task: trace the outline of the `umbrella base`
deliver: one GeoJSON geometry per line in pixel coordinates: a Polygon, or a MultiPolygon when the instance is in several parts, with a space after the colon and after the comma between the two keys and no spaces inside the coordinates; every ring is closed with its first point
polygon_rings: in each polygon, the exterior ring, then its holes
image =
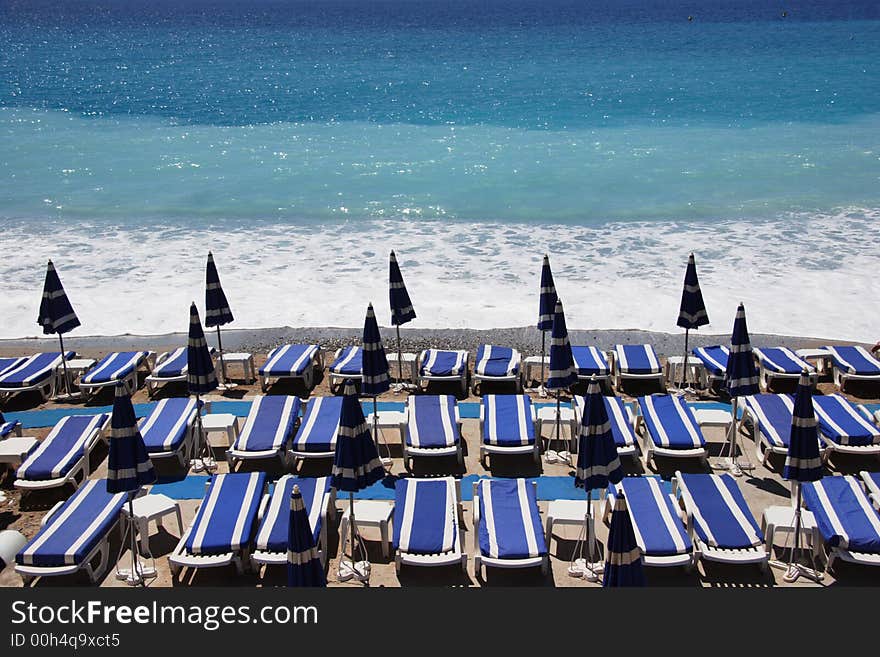
{"type": "Polygon", "coordinates": [[[821,582],[824,578],[824,573],[797,563],[788,564],[776,561],[771,561],[770,565],[777,568],[787,570],[783,576],[783,580],[788,583],[792,583],[796,581],[802,576],[816,583],[821,582]]]}
{"type": "Polygon", "coordinates": [[[132,569],[119,569],[116,573],[116,580],[125,581],[128,586],[140,586],[144,584],[146,580],[156,578],[158,574],[155,567],[151,567],[139,565],[133,572],[132,569]]]}
{"type": "Polygon", "coordinates": [[[557,463],[563,463],[571,465],[571,454],[567,451],[562,451],[558,452],[549,449],[545,451],[544,459],[548,464],[557,463]]]}
{"type": "Polygon", "coordinates": [[[417,390],[419,387],[411,383],[398,382],[391,385],[391,391],[395,394],[399,394],[403,392],[409,392],[417,390]]]}
{"type": "Polygon", "coordinates": [[[75,392],[73,393],[69,393],[59,394],[51,397],[51,401],[56,402],[81,402],[85,397],[82,392],[75,392]]]}
{"type": "Polygon", "coordinates": [[[577,558],[568,569],[568,575],[572,577],[585,579],[587,581],[594,582],[598,581],[599,577],[604,571],[604,562],[596,562],[588,563],[586,559],[582,558],[577,558]]]}
{"type": "Polygon", "coordinates": [[[728,457],[721,462],[713,465],[713,469],[724,470],[728,470],[735,477],[743,476],[745,470],[754,470],[755,466],[750,463],[741,463],[737,460],[728,457]]]}
{"type": "Polygon", "coordinates": [[[354,579],[365,583],[369,582],[371,567],[369,561],[363,561],[353,562],[349,560],[340,560],[337,579],[341,582],[345,582],[354,579]]]}
{"type": "Polygon", "coordinates": [[[222,392],[222,391],[234,389],[238,387],[238,383],[230,383],[221,383],[217,385],[217,390],[222,392]]]}
{"type": "Polygon", "coordinates": [[[212,458],[198,458],[190,461],[190,467],[193,472],[199,472],[206,471],[210,473],[217,469],[217,462],[212,458]]]}

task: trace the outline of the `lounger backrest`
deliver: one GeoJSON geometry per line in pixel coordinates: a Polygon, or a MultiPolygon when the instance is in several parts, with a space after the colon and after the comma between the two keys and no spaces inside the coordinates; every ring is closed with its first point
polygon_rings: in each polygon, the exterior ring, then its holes
{"type": "Polygon", "coordinates": [[[655,444],[666,448],[681,449],[689,449],[705,447],[705,439],[699,426],[689,406],[679,396],[667,395],[652,395],[639,397],[638,402],[640,410],[652,439],[655,444]]]}
{"type": "Polygon", "coordinates": [[[111,382],[116,381],[125,377],[135,370],[148,354],[144,351],[131,351],[127,352],[114,352],[106,355],[82,377],[81,382],[88,384],[111,382]]]}
{"type": "Polygon", "coordinates": [[[184,440],[187,432],[191,427],[196,417],[196,400],[189,398],[167,398],[159,401],[149,414],[142,419],[139,424],[139,429],[145,445],[148,451],[167,451],[172,450],[184,440]]]}
{"type": "Polygon", "coordinates": [[[318,345],[300,345],[283,345],[272,350],[268,355],[267,360],[259,369],[260,375],[285,376],[301,376],[311,364],[318,350],[318,345]]]}
{"type": "Polygon", "coordinates": [[[305,413],[294,441],[294,449],[298,451],[331,451],[335,448],[339,427],[343,398],[336,396],[332,397],[311,397],[306,405],[305,413]]]}
{"type": "Polygon", "coordinates": [[[407,432],[407,444],[416,447],[431,448],[450,447],[458,444],[460,439],[458,426],[456,420],[456,398],[451,395],[411,395],[407,400],[408,415],[407,432]]]}
{"type": "Polygon", "coordinates": [[[695,532],[708,546],[725,549],[742,549],[759,545],[764,542],[763,534],[757,524],[734,478],[729,474],[683,474],[679,472],[675,475],[679,480],[687,509],[693,516],[695,532]]]}
{"type": "Polygon", "coordinates": [[[862,416],[853,404],[839,394],[813,395],[813,406],[821,433],[838,444],[853,446],[866,446],[880,443],[880,430],[872,423],[862,416]]]}
{"type": "MultiPolygon", "coordinates": [[[[637,544],[648,556],[662,556],[684,554],[692,551],[693,545],[673,503],[671,496],[664,490],[662,481],[657,477],[625,477],[618,486],[622,488],[626,497],[629,513],[632,520],[637,544]]],[[[609,493],[615,488],[612,484],[609,488],[609,493]]]]}
{"type": "Polygon", "coordinates": [[[787,447],[789,443],[794,403],[792,395],[784,394],[758,394],[745,397],[745,403],[751,414],[756,420],[758,425],[755,429],[765,436],[766,440],[775,447],[787,447]]]}
{"type": "Polygon", "coordinates": [[[249,543],[266,481],[266,473],[242,473],[215,474],[212,479],[189,533],[185,546],[188,553],[196,555],[223,554],[229,552],[236,552],[249,543]]]}
{"type": "Polygon", "coordinates": [[[0,358],[0,377],[8,371],[11,371],[26,362],[28,358],[20,357],[16,357],[12,358],[0,358]]]}
{"type": "Polygon", "coordinates": [[[706,368],[712,375],[717,377],[722,376],[726,373],[727,363],[729,355],[729,348],[723,345],[714,345],[716,346],[700,347],[693,349],[693,353],[701,360],[706,368]]]}
{"type": "Polygon", "coordinates": [[[512,559],[532,558],[545,555],[547,551],[544,534],[540,519],[536,493],[532,482],[521,479],[481,479],[478,484],[478,492],[480,509],[479,534],[480,553],[491,558],[512,559]]]}
{"type": "Polygon", "coordinates": [[[804,503],[813,514],[820,532],[829,546],[861,552],[880,554],[880,518],[856,479],[851,476],[829,476],[815,482],[802,483],[802,491],[804,503]]]}
{"type": "Polygon", "coordinates": [[[330,494],[330,477],[305,478],[288,474],[281,477],[276,483],[258,530],[255,543],[257,549],[273,552],[288,552],[288,535],[290,515],[290,501],[294,485],[298,485],[303,499],[315,543],[317,544],[322,527],[325,500],[330,494]]]}
{"type": "Polygon", "coordinates": [[[519,371],[520,359],[519,352],[513,348],[488,345],[479,345],[475,365],[475,372],[480,375],[491,377],[507,377],[515,375],[519,371]]]}
{"type": "Polygon", "coordinates": [[[330,370],[335,373],[354,374],[358,375],[362,374],[363,362],[363,351],[362,347],[356,346],[346,346],[340,351],[339,355],[331,365],[330,370]]]}
{"type": "Polygon", "coordinates": [[[792,351],[785,347],[765,347],[752,349],[764,367],[770,371],[782,374],[799,374],[804,368],[811,372],[814,371],[814,367],[798,356],[792,351]]]}
{"type": "Polygon", "coordinates": [[[522,446],[535,444],[535,435],[532,406],[530,398],[526,395],[499,395],[489,394],[484,396],[482,401],[484,417],[483,432],[482,438],[485,444],[500,446],[522,446]]]}
{"type": "Polygon", "coordinates": [[[614,349],[619,372],[633,374],[658,374],[662,371],[658,357],[653,347],[649,344],[635,345],[623,345],[617,344],[614,349]]]}
{"type": "Polygon", "coordinates": [[[55,479],[66,475],[84,455],[87,442],[104,427],[109,419],[109,414],[99,414],[95,415],[73,415],[62,418],[53,428],[47,436],[22,464],[17,471],[17,478],[31,481],[55,479]]]}
{"type": "Polygon", "coordinates": [[[825,348],[831,355],[832,360],[837,368],[848,374],[852,374],[866,376],[880,376],[880,362],[871,355],[867,350],[860,346],[826,346],[825,348]]]}
{"type": "Polygon", "coordinates": [[[428,349],[423,352],[421,361],[420,374],[424,376],[460,376],[466,364],[468,352],[460,350],[446,350],[428,349]]]}
{"type": "Polygon", "coordinates": [[[291,434],[298,415],[301,401],[299,397],[286,395],[259,396],[254,399],[243,427],[234,445],[234,449],[240,451],[255,451],[276,450],[280,449],[291,434]]]}
{"type": "Polygon", "coordinates": [[[179,347],[173,351],[159,364],[152,371],[151,376],[158,378],[169,378],[182,376],[186,374],[188,367],[187,347],[179,347]]]}
{"type": "Polygon", "coordinates": [[[594,374],[598,376],[604,376],[608,374],[610,370],[605,354],[595,346],[578,346],[572,345],[571,349],[574,363],[579,377],[590,376],[594,374]]]}
{"type": "Polygon", "coordinates": [[[108,494],[106,479],[87,481],[71,496],[17,555],[16,562],[21,565],[54,567],[81,564],[85,558],[108,533],[118,518],[119,513],[127,498],[125,493],[108,494]]]}
{"type": "MultiPolygon", "coordinates": [[[[0,387],[10,388],[31,386],[39,383],[53,375],[57,367],[61,365],[61,352],[47,352],[33,355],[15,367],[4,371],[0,377],[0,387]]],[[[73,359],[76,354],[72,351],[68,351],[64,353],[66,359],[73,359]]]]}
{"type": "Polygon", "coordinates": [[[395,486],[395,504],[393,528],[393,544],[395,549],[414,554],[442,554],[452,551],[458,543],[457,498],[454,479],[450,477],[436,479],[415,479],[411,478],[399,479],[395,486]]]}

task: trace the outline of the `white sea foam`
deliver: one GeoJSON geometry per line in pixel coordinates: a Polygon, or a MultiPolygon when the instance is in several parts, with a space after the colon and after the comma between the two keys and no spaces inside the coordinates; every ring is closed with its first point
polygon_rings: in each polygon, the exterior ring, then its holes
{"type": "Polygon", "coordinates": [[[203,307],[205,254],[212,249],[239,328],[283,326],[361,326],[368,300],[374,302],[380,323],[388,324],[387,251],[395,248],[418,316],[412,327],[486,328],[529,325],[536,321],[538,280],[542,253],[549,253],[570,328],[633,328],[674,332],[687,254],[694,250],[713,333],[729,332],[738,301],[745,301],[750,331],[868,341],[879,338],[876,305],[878,295],[876,234],[880,210],[851,208],[827,215],[794,214],[769,220],[701,222],[611,222],[597,226],[449,222],[400,219],[344,221],[306,226],[256,224],[249,227],[157,225],[141,228],[37,222],[9,222],[1,236],[6,256],[0,264],[4,293],[0,299],[0,337],[20,337],[38,334],[36,320],[46,259],[53,258],[83,326],[73,335],[153,334],[186,330],[190,300],[203,307]]]}

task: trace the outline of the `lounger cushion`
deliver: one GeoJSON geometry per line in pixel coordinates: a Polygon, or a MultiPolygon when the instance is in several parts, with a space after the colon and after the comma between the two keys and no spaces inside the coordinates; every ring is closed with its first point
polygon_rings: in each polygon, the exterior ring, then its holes
{"type": "Polygon", "coordinates": [[[481,480],[478,487],[480,508],[479,531],[479,542],[481,553],[485,556],[504,559],[522,559],[541,556],[547,553],[544,531],[541,524],[535,491],[532,483],[524,479],[510,480],[481,480]]]}
{"type": "Polygon", "coordinates": [[[148,453],[175,452],[180,448],[193,424],[196,416],[196,400],[189,398],[168,398],[160,400],[149,414],[140,421],[139,427],[146,449],[148,453]]]}
{"type": "Polygon", "coordinates": [[[479,345],[477,352],[475,366],[475,373],[484,377],[510,377],[518,374],[520,366],[519,354],[516,350],[506,347],[487,345],[479,345]]]}
{"type": "Polygon", "coordinates": [[[468,353],[465,351],[454,350],[450,351],[444,350],[429,349],[424,352],[421,362],[420,371],[420,376],[445,377],[456,377],[461,376],[464,371],[466,366],[468,353]]]}
{"type": "Polygon", "coordinates": [[[243,427],[233,446],[233,450],[240,452],[250,451],[255,452],[279,450],[286,444],[292,434],[294,425],[298,417],[301,402],[298,396],[279,395],[277,396],[259,396],[254,399],[243,427]]]}
{"type": "Polygon", "coordinates": [[[310,452],[327,453],[335,450],[343,399],[342,397],[311,397],[307,403],[301,423],[293,442],[293,450],[300,452],[310,452]]]}
{"type": "Polygon", "coordinates": [[[757,430],[770,445],[779,448],[787,448],[790,441],[794,403],[793,396],[785,394],[758,394],[745,396],[745,403],[751,414],[757,421],[757,430]]]}
{"type": "Polygon", "coordinates": [[[65,476],[84,456],[86,443],[93,434],[104,426],[109,418],[109,414],[99,414],[91,416],[85,415],[67,416],[61,419],[36,449],[17,470],[16,477],[30,481],[38,481],[55,479],[65,476]]]}
{"type": "Polygon", "coordinates": [[[814,368],[808,363],[799,357],[790,349],[783,347],[764,347],[752,349],[765,369],[771,372],[779,374],[799,375],[805,367],[808,371],[813,372],[814,368]]]}
{"type": "Polygon", "coordinates": [[[667,395],[653,395],[640,397],[638,402],[650,436],[655,445],[670,449],[696,449],[705,447],[705,439],[699,426],[689,406],[679,396],[667,395]]]}
{"type": "Polygon", "coordinates": [[[9,421],[7,422],[1,411],[0,414],[0,438],[5,437],[17,429],[21,424],[19,420],[9,421]]]}
{"type": "Polygon", "coordinates": [[[813,512],[818,527],[824,539],[830,546],[853,551],[880,554],[880,518],[856,479],[850,476],[829,476],[815,482],[804,483],[802,489],[803,498],[806,506],[813,512]]]}
{"type": "Polygon", "coordinates": [[[716,345],[714,346],[700,347],[693,349],[693,354],[701,361],[708,372],[715,377],[721,377],[725,376],[729,354],[729,348],[723,345],[716,345]]]}
{"type": "Polygon", "coordinates": [[[829,395],[813,395],[813,402],[814,409],[820,432],[826,437],[837,444],[849,446],[868,446],[880,443],[880,430],[871,422],[861,415],[855,406],[845,398],[837,393],[829,395]]]}
{"type": "Polygon", "coordinates": [[[190,530],[185,546],[189,554],[200,555],[223,554],[229,552],[236,552],[249,543],[266,481],[266,473],[244,473],[215,474],[190,530]]]}
{"type": "Polygon", "coordinates": [[[81,382],[89,385],[108,384],[116,382],[125,378],[135,371],[148,355],[147,351],[131,351],[127,352],[114,352],[106,355],[81,378],[81,382]]]}
{"type": "Polygon", "coordinates": [[[330,366],[330,372],[337,374],[343,374],[353,376],[361,376],[363,364],[363,349],[358,346],[346,346],[340,351],[339,355],[330,366]]]}
{"type": "Polygon", "coordinates": [[[58,567],[68,565],[79,565],[109,532],[127,499],[126,493],[108,494],[106,480],[87,480],[60,508],[16,556],[16,563],[27,566],[58,567]]]}
{"type": "Polygon", "coordinates": [[[8,371],[10,371],[26,362],[27,359],[23,357],[14,357],[12,358],[0,358],[0,376],[1,376],[8,371]]]}
{"type": "Polygon", "coordinates": [[[606,376],[610,373],[610,368],[604,353],[596,347],[592,346],[572,346],[571,349],[575,367],[579,377],[589,377],[593,375],[600,376],[606,376]]]}
{"type": "Polygon", "coordinates": [[[395,549],[414,554],[440,554],[452,551],[458,542],[456,515],[456,499],[454,479],[449,478],[441,479],[399,479],[395,486],[395,503],[393,527],[393,544],[395,549]]]}
{"type": "Polygon", "coordinates": [[[526,395],[511,395],[485,395],[482,401],[484,422],[483,427],[483,442],[488,445],[507,447],[515,447],[535,444],[535,436],[532,406],[530,398],[526,395]]]}
{"type": "Polygon", "coordinates": [[[829,351],[834,364],[838,369],[847,374],[862,376],[880,376],[880,362],[872,356],[867,350],[860,346],[826,346],[825,349],[829,351]]]}
{"type": "Polygon", "coordinates": [[[259,374],[263,376],[284,377],[302,377],[306,371],[310,367],[319,349],[318,345],[283,345],[272,350],[268,355],[267,360],[259,369],[259,374]]]}
{"type": "Polygon", "coordinates": [[[188,367],[187,347],[179,347],[173,351],[159,364],[154,368],[150,376],[154,378],[176,378],[186,375],[188,367]]]}
{"type": "Polygon", "coordinates": [[[294,485],[298,485],[303,499],[313,536],[313,541],[317,544],[322,529],[324,500],[330,493],[331,477],[308,478],[294,476],[288,474],[280,478],[276,483],[257,533],[255,544],[257,549],[273,552],[288,552],[288,534],[290,519],[290,502],[294,485]]]}
{"type": "Polygon", "coordinates": [[[451,395],[413,395],[408,398],[407,402],[409,414],[406,436],[407,445],[418,448],[444,448],[454,446],[459,443],[460,437],[455,413],[456,403],[455,397],[451,395]]]}
{"type": "Polygon", "coordinates": [[[687,506],[693,513],[695,531],[702,541],[712,547],[726,549],[744,549],[760,545],[764,542],[763,534],[757,524],[733,476],[729,474],[680,474],[692,503],[687,506]]]}
{"type": "Polygon", "coordinates": [[[621,373],[628,374],[659,374],[662,372],[660,362],[654,349],[651,345],[646,344],[642,345],[615,345],[615,355],[618,369],[621,373]]]}
{"type": "MultiPolygon", "coordinates": [[[[56,368],[62,364],[61,352],[48,352],[33,355],[17,366],[0,374],[0,388],[18,388],[34,386],[48,380],[55,372],[56,368]]],[[[72,351],[68,351],[64,353],[66,359],[73,359],[76,354],[72,351]]]]}
{"type": "MultiPolygon", "coordinates": [[[[656,477],[625,477],[618,486],[623,489],[638,545],[646,556],[669,556],[689,553],[694,548],[670,495],[664,491],[661,480],[656,477]]],[[[616,493],[614,484],[608,487],[610,497],[616,493]]]]}

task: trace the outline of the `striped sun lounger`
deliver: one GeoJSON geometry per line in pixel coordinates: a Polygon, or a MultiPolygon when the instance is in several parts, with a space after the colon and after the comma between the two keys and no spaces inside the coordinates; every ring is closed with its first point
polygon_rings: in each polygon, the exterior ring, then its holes
{"type": "Polygon", "coordinates": [[[460,381],[462,394],[467,394],[468,352],[463,350],[446,350],[429,349],[421,351],[418,361],[418,377],[420,385],[433,381],[460,381]]]}
{"type": "Polygon", "coordinates": [[[96,583],[106,569],[109,561],[109,535],[119,520],[121,510],[127,498],[126,493],[108,494],[106,479],[88,480],[67,500],[59,503],[45,515],[41,529],[16,556],[16,571],[23,577],[26,586],[37,577],[73,574],[81,569],[85,571],[92,583],[96,583]],[[99,561],[97,565],[92,564],[97,557],[99,561]]]}
{"type": "Polygon", "coordinates": [[[333,361],[328,368],[330,383],[331,385],[340,383],[345,379],[362,380],[363,356],[363,349],[359,346],[347,346],[335,352],[333,361]]]}
{"type": "Polygon", "coordinates": [[[326,564],[328,514],[335,515],[335,490],[331,486],[331,477],[304,478],[288,474],[283,476],[277,481],[271,494],[265,495],[262,502],[261,519],[256,535],[255,546],[251,559],[254,570],[258,571],[260,565],[286,564],[287,560],[290,511],[290,501],[294,485],[298,485],[303,499],[313,536],[322,564],[326,564]]]}
{"type": "Polygon", "coordinates": [[[266,488],[266,474],[258,472],[218,474],[212,475],[205,496],[192,523],[183,534],[169,559],[172,574],[176,576],[184,568],[220,567],[233,563],[240,575],[249,565],[248,555],[260,504],[266,488]]]}
{"type": "Polygon", "coordinates": [[[636,419],[637,432],[642,427],[642,433],[646,439],[646,461],[650,464],[655,454],[676,458],[699,458],[705,461],[708,457],[705,439],[700,426],[691,409],[680,396],[666,395],[651,395],[638,398],[639,414],[636,419]]]}
{"type": "MultiPolygon", "coordinates": [[[[54,396],[57,384],[57,369],[62,366],[61,352],[48,352],[36,354],[3,371],[0,375],[0,400],[5,400],[17,394],[32,390],[39,390],[44,400],[54,396]]],[[[77,353],[73,351],[66,351],[64,355],[67,360],[75,358],[77,353]]]]}
{"type": "Polygon", "coordinates": [[[282,379],[302,379],[305,387],[310,390],[314,385],[314,371],[316,367],[323,370],[323,353],[319,346],[314,344],[282,345],[274,349],[268,354],[266,362],[259,368],[258,373],[262,392],[266,392],[269,386],[276,381],[282,379]]]}
{"type": "Polygon", "coordinates": [[[853,404],[840,394],[813,395],[813,406],[818,424],[820,437],[830,451],[852,454],[873,455],[880,454],[880,431],[874,423],[869,420],[870,416],[866,410],[867,417],[853,404]]]}
{"type": "Polygon", "coordinates": [[[485,381],[492,382],[513,382],[518,393],[522,388],[522,377],[521,356],[517,349],[483,344],[478,347],[474,369],[474,394],[477,394],[477,385],[485,381]]]}
{"type": "MultiPolygon", "coordinates": [[[[617,451],[619,456],[638,456],[638,446],[635,429],[635,418],[628,404],[618,397],[608,396],[602,396],[611,427],[612,433],[617,451]]],[[[573,401],[576,422],[579,427],[585,407],[585,396],[575,395],[573,401]]]]}
{"type": "MultiPolygon", "coordinates": [[[[155,366],[145,380],[148,394],[152,396],[162,385],[173,382],[185,381],[188,369],[188,362],[187,347],[179,347],[172,351],[164,353],[159,356],[155,366]]],[[[211,346],[209,350],[212,355],[216,352],[211,346]]]]}
{"type": "Polygon", "coordinates": [[[449,395],[410,395],[407,399],[407,408],[408,420],[402,447],[405,467],[410,471],[411,459],[415,456],[456,456],[460,465],[464,465],[461,444],[461,421],[455,396],[449,395]]]}
{"type": "MultiPolygon", "coordinates": [[[[756,452],[760,461],[766,465],[770,454],[787,455],[790,438],[794,405],[793,395],[783,394],[762,393],[745,397],[745,404],[743,408],[743,419],[751,426],[756,446],[756,452]]],[[[820,443],[820,454],[826,449],[820,443]]]]}
{"type": "Polygon", "coordinates": [[[19,436],[21,435],[21,424],[19,420],[7,421],[0,411],[0,438],[4,438],[14,433],[19,436]]]}
{"type": "Polygon", "coordinates": [[[863,346],[827,346],[823,348],[830,354],[833,365],[833,376],[835,384],[843,391],[845,385],[850,381],[858,381],[875,382],[880,381],[880,361],[872,356],[863,346]]]}
{"type": "Polygon", "coordinates": [[[473,517],[475,574],[480,578],[482,565],[504,568],[519,568],[539,566],[546,575],[548,567],[548,551],[539,513],[536,482],[520,479],[482,479],[474,483],[473,517]]]}
{"type": "Polygon", "coordinates": [[[232,446],[225,453],[231,472],[237,460],[280,458],[283,465],[286,464],[287,452],[298,416],[301,402],[299,397],[284,395],[259,396],[254,399],[241,431],[232,446]]]}
{"type": "Polygon", "coordinates": [[[863,481],[875,508],[880,509],[880,473],[876,472],[861,471],[860,475],[863,481]]]}
{"type": "Polygon", "coordinates": [[[85,395],[91,395],[102,388],[115,386],[120,380],[124,382],[130,394],[133,394],[137,387],[137,370],[143,363],[147,363],[154,357],[154,353],[149,351],[130,351],[128,352],[113,352],[105,356],[87,372],[81,376],[78,385],[85,395]]]}
{"type": "Polygon", "coordinates": [[[76,487],[89,477],[89,455],[99,440],[106,439],[103,433],[110,420],[110,414],[99,414],[95,415],[73,415],[62,418],[53,428],[47,436],[19,467],[16,473],[15,487],[27,490],[44,489],[62,486],[70,482],[76,487]]]}
{"type": "Polygon", "coordinates": [[[8,371],[10,371],[23,364],[27,359],[23,357],[14,357],[10,358],[0,358],[0,377],[8,371]]]}
{"type": "Polygon", "coordinates": [[[813,513],[818,528],[828,549],[826,571],[831,569],[836,558],[863,565],[880,565],[880,517],[854,476],[829,476],[814,482],[802,483],[803,504],[813,513]]]}
{"type": "Polygon", "coordinates": [[[177,457],[182,467],[186,465],[195,446],[194,433],[197,404],[194,398],[169,398],[160,400],[150,412],[140,420],[139,427],[147,452],[152,460],[170,457],[177,457]]]}
{"type": "Polygon", "coordinates": [[[335,453],[336,443],[342,406],[342,397],[312,397],[306,402],[304,413],[297,432],[293,440],[291,452],[292,457],[301,459],[316,458],[332,458],[335,453]]]}
{"type": "Polygon", "coordinates": [[[396,482],[393,527],[393,547],[395,551],[395,565],[398,572],[402,565],[427,566],[459,565],[466,572],[467,557],[464,551],[464,542],[460,527],[461,514],[460,497],[460,483],[451,477],[435,479],[400,479],[396,482]]]}
{"type": "Polygon", "coordinates": [[[617,485],[609,485],[604,508],[604,518],[607,522],[611,515],[618,489],[624,492],[638,547],[641,551],[643,563],[647,566],[671,567],[676,566],[692,567],[694,560],[693,544],[681,519],[673,496],[664,491],[662,481],[657,477],[647,477],[626,477],[617,485]]]}
{"type": "Polygon", "coordinates": [[[627,379],[646,381],[656,380],[662,389],[665,390],[665,377],[658,357],[653,347],[649,344],[635,345],[627,345],[619,344],[614,347],[612,362],[612,375],[615,387],[620,389],[623,381],[627,379]]]}
{"type": "Polygon", "coordinates": [[[702,362],[705,375],[705,386],[709,388],[718,383],[723,383],[726,376],[727,361],[729,356],[729,347],[722,345],[715,345],[711,346],[693,348],[692,353],[702,362]]]}
{"type": "Polygon", "coordinates": [[[769,556],[764,547],[764,536],[753,516],[733,476],[729,474],[685,474],[678,470],[675,474],[674,486],[680,493],[687,515],[689,532],[695,544],[698,558],[729,564],[757,563],[766,571],[769,556]]]}
{"type": "Polygon", "coordinates": [[[760,348],[754,347],[753,351],[758,361],[760,382],[761,388],[766,391],[770,389],[776,379],[792,381],[798,379],[803,369],[808,370],[815,385],[816,379],[816,371],[813,366],[786,347],[768,347],[760,348]]]}
{"type": "Polygon", "coordinates": [[[480,454],[481,462],[485,465],[486,454],[531,454],[536,463],[540,463],[540,445],[536,438],[536,413],[528,395],[484,395],[480,408],[480,433],[481,437],[480,454]]]}
{"type": "Polygon", "coordinates": [[[575,367],[577,371],[578,380],[589,380],[594,376],[599,380],[609,381],[611,374],[611,368],[604,352],[594,346],[579,346],[573,345],[571,348],[575,367]]]}

